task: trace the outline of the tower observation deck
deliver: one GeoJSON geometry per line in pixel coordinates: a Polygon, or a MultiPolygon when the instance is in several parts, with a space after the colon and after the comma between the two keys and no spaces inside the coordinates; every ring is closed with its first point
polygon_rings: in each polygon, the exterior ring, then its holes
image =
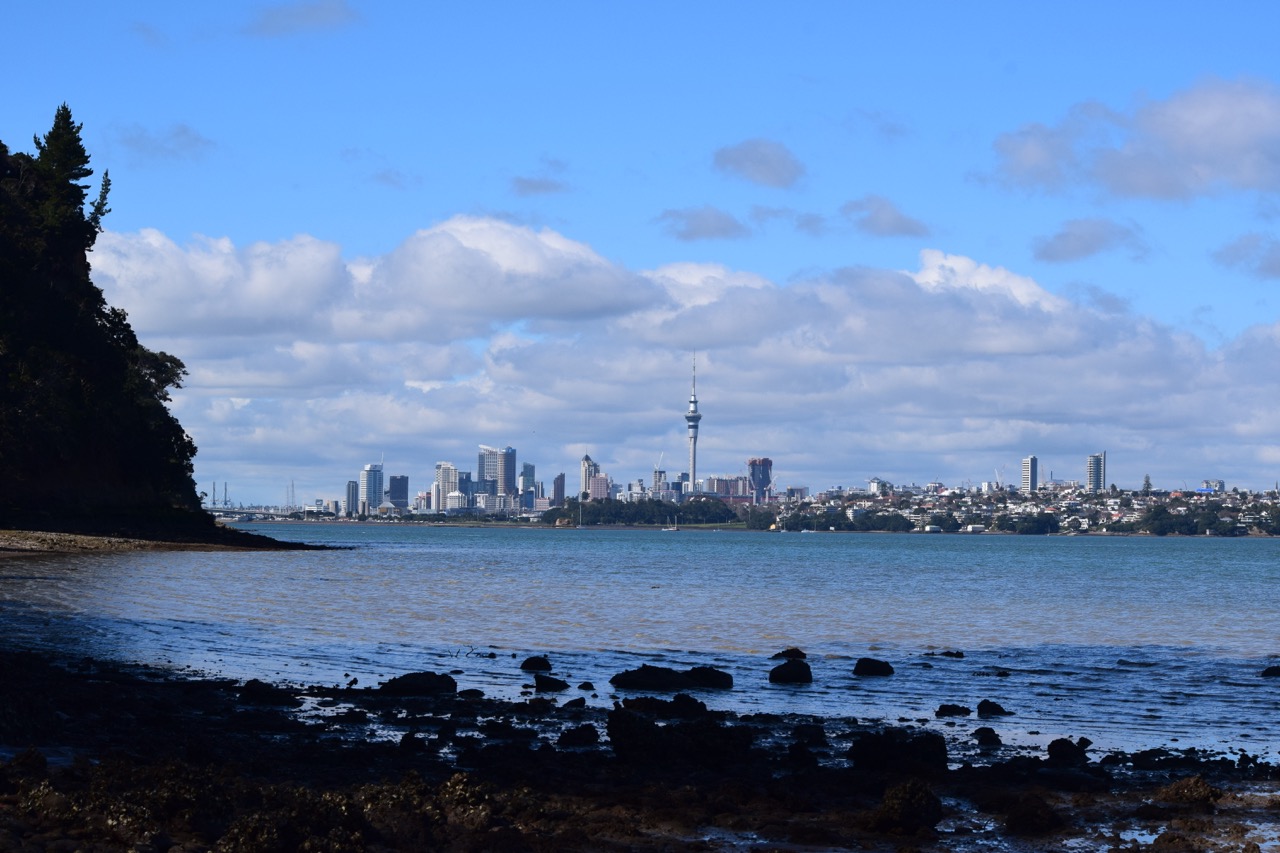
{"type": "Polygon", "coordinates": [[[698,435],[699,423],[702,417],[698,410],[698,403],[696,393],[696,358],[693,367],[692,382],[688,410],[685,417],[688,428],[689,452],[689,494],[697,492],[696,463],[696,447],[698,435]]]}

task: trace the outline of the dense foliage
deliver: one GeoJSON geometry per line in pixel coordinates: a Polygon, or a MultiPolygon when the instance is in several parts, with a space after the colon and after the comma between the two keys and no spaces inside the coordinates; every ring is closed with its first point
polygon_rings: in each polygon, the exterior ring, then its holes
{"type": "Polygon", "coordinates": [[[93,174],[77,125],[65,103],[57,109],[52,129],[35,143],[36,154],[13,153],[0,141],[0,509],[11,522],[43,518],[126,516],[142,517],[200,510],[191,471],[195,446],[165,406],[170,388],[178,387],[186,369],[176,357],[141,346],[122,311],[107,305],[103,293],[90,279],[89,255],[100,231],[110,183],[105,172],[95,201],[87,204],[87,178],[93,174]]]}
{"type": "Polygon", "coordinates": [[[726,524],[737,520],[737,514],[722,501],[713,497],[694,497],[679,505],[656,500],[622,501],[611,499],[580,502],[572,498],[567,501],[566,506],[547,511],[542,517],[543,523],[554,524],[562,517],[577,525],[580,516],[582,525],[641,525],[664,526],[676,524],[685,525],[726,524]]]}

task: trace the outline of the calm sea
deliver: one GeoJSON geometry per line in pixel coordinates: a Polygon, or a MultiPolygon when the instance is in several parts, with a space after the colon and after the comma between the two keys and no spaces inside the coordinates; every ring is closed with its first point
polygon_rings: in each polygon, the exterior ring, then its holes
{"type": "Polygon", "coordinates": [[[1007,743],[1036,746],[1058,736],[1089,736],[1100,748],[1201,747],[1275,757],[1280,753],[1280,680],[1259,677],[1280,651],[1280,540],[755,533],[702,531],[505,529],[343,524],[250,525],[275,537],[346,546],[351,550],[280,553],[146,553],[25,557],[0,561],[0,618],[5,644],[186,668],[202,673],[302,683],[370,685],[414,669],[458,670],[458,683],[500,698],[519,698],[528,682],[517,666],[528,654],[547,654],[560,675],[593,705],[612,706],[610,675],[646,662],[670,666],[714,665],[734,674],[734,690],[698,694],[713,708],[888,720],[931,720],[939,703],[998,702],[1015,715],[994,721],[929,722],[961,738],[976,725],[993,724],[1007,743]],[[791,645],[807,651],[816,682],[810,687],[769,686],[770,655],[791,645]],[[888,660],[897,670],[890,679],[855,678],[852,663],[863,655],[888,660]]]}

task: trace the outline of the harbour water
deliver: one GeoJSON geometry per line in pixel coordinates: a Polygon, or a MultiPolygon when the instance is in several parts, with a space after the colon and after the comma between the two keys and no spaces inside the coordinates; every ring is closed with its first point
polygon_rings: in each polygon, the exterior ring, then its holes
{"type": "Polygon", "coordinates": [[[0,561],[0,617],[5,645],[164,665],[195,673],[296,683],[373,685],[414,670],[457,671],[458,686],[513,700],[527,694],[528,679],[517,667],[529,654],[547,654],[574,695],[608,708],[618,696],[607,683],[612,674],[646,663],[680,667],[711,664],[733,674],[735,688],[698,694],[711,708],[869,720],[921,720],[959,738],[979,725],[994,725],[1008,744],[1034,747],[1060,736],[1089,737],[1099,749],[1202,748],[1275,760],[1280,752],[1280,681],[1259,674],[1278,660],[1280,540],[759,533],[697,531],[508,529],[381,524],[277,524],[250,527],[273,536],[343,547],[321,552],[145,552],[21,557],[0,561]],[[769,685],[770,655],[793,645],[808,653],[815,684],[804,687],[769,685]],[[933,712],[943,702],[975,707],[986,698],[1014,713],[998,720],[935,721],[933,712]],[[889,678],[855,678],[852,664],[863,655],[887,660],[897,671],[889,678]]]}

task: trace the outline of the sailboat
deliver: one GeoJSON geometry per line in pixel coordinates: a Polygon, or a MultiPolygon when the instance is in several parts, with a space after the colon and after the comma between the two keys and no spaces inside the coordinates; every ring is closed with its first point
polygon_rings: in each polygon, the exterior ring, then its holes
{"type": "MultiPolygon", "coordinates": [[[[674,523],[669,526],[662,528],[663,531],[677,532],[679,531],[678,522],[678,515],[677,515],[674,523]]],[[[670,517],[669,520],[670,523],[670,517]]]]}

